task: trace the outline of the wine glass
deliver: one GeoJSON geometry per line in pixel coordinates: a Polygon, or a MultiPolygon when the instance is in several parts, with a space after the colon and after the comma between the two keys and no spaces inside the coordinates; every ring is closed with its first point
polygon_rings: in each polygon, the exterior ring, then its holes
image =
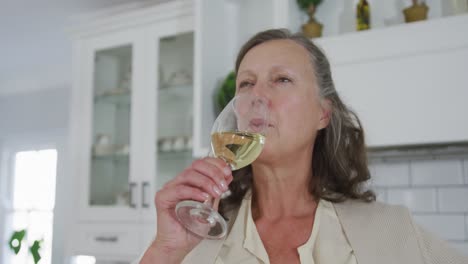
{"type": "MultiPolygon", "coordinates": [[[[248,93],[243,93],[234,97],[223,110],[215,120],[211,133],[211,151],[209,155],[215,157],[220,158],[230,165],[232,170],[237,170],[250,164],[261,154],[265,140],[265,134],[269,124],[268,115],[268,102],[265,98],[248,93]]],[[[209,199],[203,203],[195,201],[182,201],[177,204],[176,209],[176,214],[180,223],[193,233],[201,237],[209,239],[221,239],[227,234],[227,223],[219,213],[212,208],[213,199],[209,199]]]]}

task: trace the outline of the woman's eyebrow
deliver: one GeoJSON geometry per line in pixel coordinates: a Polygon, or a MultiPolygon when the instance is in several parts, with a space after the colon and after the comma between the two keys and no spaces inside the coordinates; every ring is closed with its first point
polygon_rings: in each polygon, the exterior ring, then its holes
{"type": "Polygon", "coordinates": [[[249,75],[253,75],[253,72],[250,70],[242,70],[244,71],[240,71],[237,75],[238,76],[243,75],[247,75],[245,74],[249,75]]]}

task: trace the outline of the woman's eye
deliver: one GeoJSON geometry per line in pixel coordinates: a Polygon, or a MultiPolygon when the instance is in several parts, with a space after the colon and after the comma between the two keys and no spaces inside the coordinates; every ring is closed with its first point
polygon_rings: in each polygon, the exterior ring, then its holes
{"type": "Polygon", "coordinates": [[[253,85],[252,83],[247,81],[244,81],[240,83],[239,88],[244,88],[249,87],[253,85]]]}
{"type": "Polygon", "coordinates": [[[291,81],[291,79],[286,77],[279,77],[278,79],[277,77],[277,82],[284,83],[290,83],[291,81]]]}

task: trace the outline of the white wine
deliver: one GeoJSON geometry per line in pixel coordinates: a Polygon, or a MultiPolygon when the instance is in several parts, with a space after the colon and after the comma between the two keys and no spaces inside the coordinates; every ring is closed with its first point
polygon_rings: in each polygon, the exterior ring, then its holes
{"type": "Polygon", "coordinates": [[[241,132],[234,132],[230,131],[228,132],[217,132],[212,134],[211,142],[213,151],[215,156],[223,159],[230,164],[233,170],[239,169],[248,165],[254,161],[261,153],[266,138],[262,135],[257,133],[241,132]]]}

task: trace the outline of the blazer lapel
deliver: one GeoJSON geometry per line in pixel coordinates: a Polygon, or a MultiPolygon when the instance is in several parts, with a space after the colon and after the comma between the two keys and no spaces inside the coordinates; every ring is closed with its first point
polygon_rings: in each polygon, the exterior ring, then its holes
{"type": "Polygon", "coordinates": [[[341,203],[334,203],[335,209],[342,226],[344,232],[353,250],[359,264],[388,264],[401,263],[424,264],[421,256],[411,219],[407,210],[397,206],[389,206],[377,202],[367,203],[349,200],[341,203]]]}

